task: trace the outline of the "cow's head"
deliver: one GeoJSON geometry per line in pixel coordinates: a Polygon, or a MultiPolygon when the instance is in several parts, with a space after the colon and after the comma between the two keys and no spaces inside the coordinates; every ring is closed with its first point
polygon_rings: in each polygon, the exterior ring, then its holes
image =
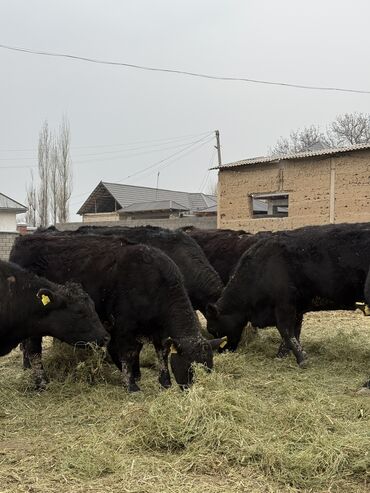
{"type": "Polygon", "coordinates": [[[221,313],[217,304],[208,304],[206,313],[207,323],[207,331],[215,337],[227,336],[228,343],[223,348],[235,351],[240,341],[243,328],[246,322],[243,315],[236,312],[228,314],[221,313]]]}
{"type": "Polygon", "coordinates": [[[211,370],[213,367],[213,350],[216,350],[226,342],[225,338],[207,340],[199,335],[193,338],[186,338],[168,339],[167,343],[170,347],[170,362],[171,368],[177,383],[183,390],[193,383],[194,374],[192,364],[197,363],[203,364],[207,370],[211,370]]]}
{"type": "Polygon", "coordinates": [[[31,324],[35,323],[38,328],[38,335],[50,335],[70,344],[78,344],[95,343],[101,346],[106,344],[109,340],[109,334],[101,323],[95,310],[94,304],[90,297],[84,292],[80,286],[74,283],[68,283],[64,286],[61,286],[53,284],[52,287],[42,288],[37,291],[34,298],[35,308],[34,315],[36,320],[30,320],[31,324]]]}

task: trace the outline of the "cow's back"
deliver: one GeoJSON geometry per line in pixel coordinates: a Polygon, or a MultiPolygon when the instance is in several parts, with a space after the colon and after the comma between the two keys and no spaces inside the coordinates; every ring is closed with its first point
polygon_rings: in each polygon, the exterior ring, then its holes
{"type": "Polygon", "coordinates": [[[334,307],[339,306],[344,308],[353,306],[356,301],[363,299],[364,285],[370,266],[370,223],[361,223],[357,224],[343,224],[323,226],[314,226],[278,233],[266,241],[260,242],[247,253],[244,263],[249,256],[249,261],[261,278],[265,272],[270,274],[272,288],[277,277],[271,274],[282,268],[289,277],[289,282],[297,291],[297,298],[303,299],[305,303],[309,300],[316,299],[317,309],[325,305],[334,307]]]}
{"type": "Polygon", "coordinates": [[[123,236],[131,241],[146,244],[161,250],[169,256],[176,264],[183,275],[185,286],[195,308],[200,309],[204,314],[207,303],[216,301],[219,297],[223,288],[223,284],[218,274],[209,261],[198,243],[181,230],[170,230],[162,228],[150,226],[128,227],[114,226],[110,227],[88,226],[82,226],[75,232],[78,234],[98,234],[104,236],[123,236]]]}
{"type": "Polygon", "coordinates": [[[227,283],[242,255],[254,244],[263,239],[271,236],[271,232],[263,232],[255,234],[248,233],[242,230],[238,231],[225,229],[215,230],[204,230],[192,229],[187,231],[188,235],[192,237],[200,246],[211,264],[218,273],[225,284],[227,283]]]}

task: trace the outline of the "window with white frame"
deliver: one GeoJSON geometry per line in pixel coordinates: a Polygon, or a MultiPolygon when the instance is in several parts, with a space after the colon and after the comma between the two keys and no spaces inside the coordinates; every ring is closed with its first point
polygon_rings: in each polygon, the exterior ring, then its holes
{"type": "Polygon", "coordinates": [[[252,218],[265,218],[269,217],[273,218],[286,217],[288,216],[289,198],[288,194],[283,194],[274,193],[270,194],[255,194],[251,195],[252,207],[252,218]]]}

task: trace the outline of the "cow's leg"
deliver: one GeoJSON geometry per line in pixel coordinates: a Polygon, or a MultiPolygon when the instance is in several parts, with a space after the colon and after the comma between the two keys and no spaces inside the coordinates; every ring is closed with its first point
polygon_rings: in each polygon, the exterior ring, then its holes
{"type": "Polygon", "coordinates": [[[140,362],[140,353],[143,346],[143,344],[139,342],[137,348],[138,346],[137,354],[135,357],[135,359],[133,365],[133,374],[135,381],[140,381],[141,377],[140,362]]]}
{"type": "Polygon", "coordinates": [[[159,341],[154,341],[154,345],[158,360],[159,364],[159,375],[158,379],[160,384],[163,388],[167,388],[171,387],[171,381],[169,369],[168,364],[168,348],[164,347],[159,341]]]}
{"type": "Polygon", "coordinates": [[[129,392],[136,392],[141,390],[135,381],[133,369],[135,362],[135,355],[130,351],[125,351],[122,357],[121,363],[123,383],[126,387],[129,392]]]}
{"type": "MultiPolygon", "coordinates": [[[[140,352],[143,346],[143,344],[138,342],[137,351],[135,355],[132,367],[133,376],[135,381],[140,381],[141,377],[140,362],[140,352]]],[[[120,370],[122,369],[119,355],[111,348],[110,347],[109,352],[109,353],[114,363],[120,370]]]]}
{"type": "MultiPolygon", "coordinates": [[[[303,314],[298,314],[296,318],[295,328],[294,330],[294,334],[297,340],[300,341],[300,337],[303,319],[303,314]]],[[[285,342],[284,339],[283,339],[279,347],[277,354],[277,358],[283,358],[289,355],[290,351],[285,342]]]]}
{"type": "Polygon", "coordinates": [[[305,361],[305,356],[303,352],[299,340],[295,337],[296,329],[297,314],[295,309],[293,305],[277,306],[276,313],[277,327],[282,338],[287,348],[291,349],[299,365],[302,367],[305,361]]]}
{"type": "Polygon", "coordinates": [[[23,368],[31,368],[33,372],[33,376],[36,390],[43,390],[47,387],[48,379],[44,370],[42,362],[42,338],[40,337],[30,338],[22,342],[23,360],[23,368]]]}
{"type": "Polygon", "coordinates": [[[121,370],[122,374],[123,385],[126,387],[129,392],[135,392],[141,390],[135,382],[134,371],[135,363],[137,363],[142,344],[138,342],[127,334],[121,333],[117,334],[118,333],[112,333],[110,342],[108,348],[111,357],[116,366],[121,370]]]}
{"type": "Polygon", "coordinates": [[[20,346],[20,350],[22,351],[23,359],[23,369],[31,369],[31,362],[26,349],[24,343],[21,343],[20,346]]]}

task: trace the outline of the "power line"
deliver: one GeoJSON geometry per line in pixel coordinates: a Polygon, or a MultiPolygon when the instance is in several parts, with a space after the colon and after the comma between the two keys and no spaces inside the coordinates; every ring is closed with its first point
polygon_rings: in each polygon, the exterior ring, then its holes
{"type": "Polygon", "coordinates": [[[0,166],[0,169],[30,169],[39,167],[36,165],[32,166],[28,165],[24,165],[26,166],[0,166]]]}
{"type": "Polygon", "coordinates": [[[208,139],[206,143],[214,139],[208,137],[210,136],[206,136],[194,142],[185,148],[178,151],[165,158],[158,161],[139,171],[125,177],[118,181],[122,181],[128,179],[129,179],[142,173],[161,164],[175,156],[182,153],[183,152],[194,146],[205,139],[208,139]]]}
{"type": "MultiPolygon", "coordinates": [[[[198,143],[202,142],[201,146],[208,143],[214,139],[210,136],[214,133],[210,131],[207,135],[190,144],[185,148],[181,149],[170,155],[134,173],[116,181],[119,182],[132,178],[141,174],[153,168],[159,166],[159,170],[167,166],[160,167],[160,165],[180,154],[190,149],[198,143]]],[[[76,195],[71,198],[76,198],[80,197],[85,196],[91,193],[91,191],[76,195]]],[[[74,205],[80,202],[75,202],[70,205],[74,205]]],[[[184,156],[188,154],[186,153],[184,156]]]]}
{"type": "Polygon", "coordinates": [[[202,179],[201,183],[199,187],[199,192],[202,192],[206,185],[209,177],[210,171],[210,167],[211,167],[216,153],[216,149],[214,148],[212,151],[211,157],[209,161],[209,163],[207,167],[204,175],[202,179]]]}
{"type": "MultiPolygon", "coordinates": [[[[113,147],[120,147],[125,146],[127,147],[138,144],[147,144],[139,147],[140,148],[151,147],[163,145],[168,144],[174,141],[183,140],[199,137],[211,133],[208,131],[194,134],[190,134],[174,137],[170,137],[158,139],[147,140],[135,141],[128,143],[104,144],[93,145],[83,146],[71,146],[70,149],[83,149],[113,147]]],[[[24,148],[2,149],[0,147],[0,152],[15,152],[38,151],[37,147],[32,148],[24,148]]]]}
{"type": "Polygon", "coordinates": [[[13,51],[52,57],[65,58],[76,60],[79,60],[91,63],[124,67],[147,71],[169,73],[207,79],[227,81],[235,81],[258,84],[277,86],[289,87],[301,89],[312,90],[330,91],[365,94],[370,94],[370,90],[365,90],[342,88],[326,86],[320,86],[272,81],[242,77],[233,77],[213,75],[186,71],[174,69],[160,68],[115,61],[111,61],[73,55],[69,54],[43,51],[0,44],[0,48],[13,51]]]}
{"type": "MultiPolygon", "coordinates": [[[[93,162],[100,161],[104,160],[105,161],[121,159],[126,156],[130,157],[134,157],[152,153],[163,152],[163,151],[185,147],[192,142],[184,142],[184,143],[163,147],[149,149],[142,152],[133,152],[141,149],[147,149],[147,146],[143,147],[139,147],[128,149],[120,149],[112,151],[106,151],[94,153],[83,154],[75,155],[71,151],[71,157],[74,164],[80,164],[93,162]],[[81,157],[89,157],[91,156],[104,156],[103,158],[99,158],[87,159],[80,160],[81,157]],[[106,157],[107,154],[117,154],[114,156],[106,157]]],[[[37,156],[30,157],[26,156],[24,157],[1,157],[0,161],[15,161],[30,160],[37,161],[37,156]]],[[[213,132],[208,132],[206,136],[208,136],[213,132]]]]}
{"type": "MultiPolygon", "coordinates": [[[[159,172],[166,168],[172,165],[173,163],[194,152],[205,145],[206,145],[211,142],[212,142],[213,138],[212,138],[208,140],[189,150],[189,151],[182,155],[176,158],[171,160],[170,162],[163,165],[158,168],[159,172]]],[[[158,170],[156,169],[155,169],[147,173],[140,177],[143,178],[143,176],[148,176],[154,173],[158,170]]]]}

